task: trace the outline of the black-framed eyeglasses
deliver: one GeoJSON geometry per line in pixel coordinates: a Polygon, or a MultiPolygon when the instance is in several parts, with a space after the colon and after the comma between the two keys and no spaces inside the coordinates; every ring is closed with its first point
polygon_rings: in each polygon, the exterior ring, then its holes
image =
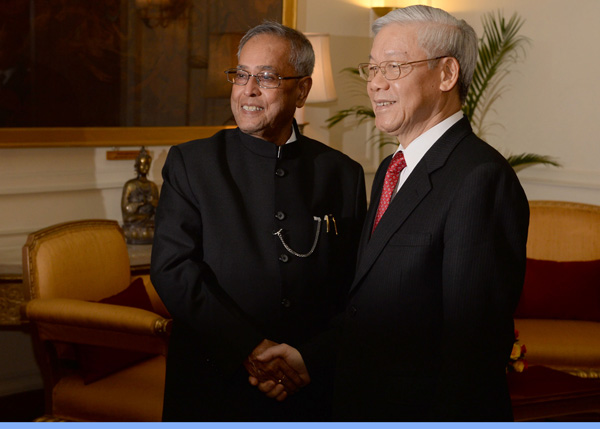
{"type": "Polygon", "coordinates": [[[448,56],[439,56],[434,58],[433,58],[402,63],[397,61],[386,61],[382,62],[378,65],[369,63],[362,63],[358,65],[358,68],[360,77],[369,82],[373,80],[380,69],[386,80],[395,80],[407,75],[412,69],[413,64],[430,61],[439,60],[448,56]]]}
{"type": "Polygon", "coordinates": [[[295,79],[300,79],[306,76],[300,76],[282,77],[275,73],[266,71],[253,74],[241,69],[229,69],[224,71],[228,81],[233,84],[243,86],[247,84],[250,77],[254,77],[261,88],[271,89],[278,88],[280,85],[282,80],[295,79]]]}

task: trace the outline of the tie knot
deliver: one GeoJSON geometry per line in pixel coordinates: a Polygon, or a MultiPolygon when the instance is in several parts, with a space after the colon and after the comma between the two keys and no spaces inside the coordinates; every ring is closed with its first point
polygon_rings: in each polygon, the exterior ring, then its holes
{"type": "Polygon", "coordinates": [[[372,232],[374,231],[387,208],[391,200],[398,182],[401,171],[407,166],[405,160],[403,152],[399,150],[393,157],[387,169],[384,181],[382,192],[374,221],[372,232]]]}
{"type": "Polygon", "coordinates": [[[393,157],[391,162],[389,168],[397,168],[402,169],[406,167],[406,163],[403,151],[398,151],[393,157]]]}

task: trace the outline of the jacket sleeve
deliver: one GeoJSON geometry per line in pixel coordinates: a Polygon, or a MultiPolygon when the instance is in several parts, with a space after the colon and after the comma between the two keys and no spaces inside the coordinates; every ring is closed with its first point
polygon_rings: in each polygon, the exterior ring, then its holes
{"type": "Polygon", "coordinates": [[[443,315],[441,359],[442,364],[438,395],[435,402],[439,418],[446,421],[471,419],[484,420],[498,403],[508,397],[507,392],[492,391],[488,382],[492,376],[496,386],[505,384],[505,369],[514,340],[513,314],[517,305],[524,280],[529,210],[527,199],[512,168],[501,163],[485,163],[476,168],[465,179],[457,191],[449,211],[444,231],[443,290],[443,315]]]}
{"type": "Polygon", "coordinates": [[[224,372],[234,371],[264,337],[221,286],[210,266],[204,261],[202,211],[191,188],[181,150],[175,146],[170,151],[163,169],[163,184],[156,214],[156,223],[151,262],[151,280],[157,291],[176,323],[184,323],[194,331],[208,358],[219,365],[224,372]]]}

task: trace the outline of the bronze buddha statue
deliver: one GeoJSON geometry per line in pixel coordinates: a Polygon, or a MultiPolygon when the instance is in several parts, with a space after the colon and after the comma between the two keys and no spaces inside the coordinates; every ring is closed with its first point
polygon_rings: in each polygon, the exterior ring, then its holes
{"type": "Polygon", "coordinates": [[[139,154],[136,159],[134,164],[137,177],[126,182],[123,189],[121,206],[123,221],[123,230],[128,244],[151,244],[153,240],[154,230],[154,218],[159,199],[159,193],[157,185],[146,178],[149,171],[152,159],[148,152],[142,147],[139,154]]]}

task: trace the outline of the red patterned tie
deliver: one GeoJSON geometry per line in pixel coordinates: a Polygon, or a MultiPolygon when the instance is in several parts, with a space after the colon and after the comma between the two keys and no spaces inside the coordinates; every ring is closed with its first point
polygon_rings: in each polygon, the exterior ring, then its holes
{"type": "Polygon", "coordinates": [[[400,173],[406,166],[405,158],[402,151],[398,151],[394,156],[390,164],[387,169],[379,204],[373,226],[372,233],[374,231],[383,215],[387,209],[399,179],[400,173]]]}

